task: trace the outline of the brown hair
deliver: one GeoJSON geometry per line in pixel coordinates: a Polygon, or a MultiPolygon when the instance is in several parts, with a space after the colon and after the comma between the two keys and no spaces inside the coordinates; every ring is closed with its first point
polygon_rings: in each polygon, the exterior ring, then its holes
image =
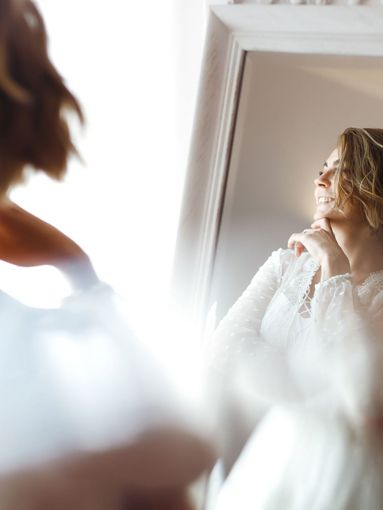
{"type": "Polygon", "coordinates": [[[336,177],[337,201],[336,205],[341,209],[348,200],[359,205],[368,223],[373,230],[378,229],[383,223],[383,129],[373,128],[359,128],[349,127],[339,136],[337,145],[340,160],[336,177]]]}
{"type": "Polygon", "coordinates": [[[47,51],[47,36],[43,19],[32,0],[0,0],[0,194],[4,193],[11,185],[23,179],[24,171],[27,166],[43,171],[52,178],[61,179],[65,173],[68,159],[71,153],[78,154],[73,144],[65,113],[74,113],[82,123],[85,121],[78,101],[65,85],[64,81],[50,60],[47,51]]]}

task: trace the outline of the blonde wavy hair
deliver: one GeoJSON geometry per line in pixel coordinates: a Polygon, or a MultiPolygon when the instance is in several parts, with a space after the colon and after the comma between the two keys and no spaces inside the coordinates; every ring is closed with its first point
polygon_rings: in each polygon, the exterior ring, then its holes
{"type": "Polygon", "coordinates": [[[54,179],[61,179],[65,173],[68,159],[71,154],[78,154],[72,140],[67,120],[67,113],[74,113],[83,124],[84,118],[79,102],[66,86],[63,79],[49,58],[47,48],[47,35],[43,19],[32,0],[0,0],[0,194],[5,193],[10,186],[22,180],[27,167],[44,172],[54,179]]]}
{"type": "Polygon", "coordinates": [[[372,230],[377,230],[383,223],[383,129],[373,128],[359,128],[351,127],[344,130],[339,136],[337,146],[340,160],[335,178],[336,200],[336,205],[341,211],[347,202],[358,205],[372,230]]]}

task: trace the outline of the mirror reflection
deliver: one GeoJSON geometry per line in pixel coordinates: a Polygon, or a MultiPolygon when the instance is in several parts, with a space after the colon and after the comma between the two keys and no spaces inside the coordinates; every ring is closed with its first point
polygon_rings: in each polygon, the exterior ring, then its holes
{"type": "Polygon", "coordinates": [[[383,419],[383,358],[381,332],[383,313],[383,196],[382,62],[380,58],[249,53],[246,60],[213,278],[211,303],[217,303],[217,317],[222,318],[211,342],[211,389],[216,408],[226,481],[219,493],[216,508],[222,510],[231,508],[271,510],[381,508],[383,504],[381,481],[381,435],[383,419]]]}

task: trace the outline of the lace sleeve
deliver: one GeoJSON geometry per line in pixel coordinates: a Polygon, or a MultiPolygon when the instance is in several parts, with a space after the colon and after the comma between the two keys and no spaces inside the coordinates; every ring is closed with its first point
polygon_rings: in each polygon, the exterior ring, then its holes
{"type": "Polygon", "coordinates": [[[360,306],[349,274],[333,277],[316,285],[314,296],[312,302],[313,333],[318,347],[316,351],[317,361],[317,366],[321,365],[320,374],[328,381],[335,400],[337,409],[344,413],[354,424],[359,425],[364,422],[366,417],[377,415],[383,407],[382,383],[383,355],[381,342],[383,319],[383,295],[379,300],[378,296],[364,306],[360,306]]]}
{"type": "Polygon", "coordinates": [[[261,322],[267,307],[280,284],[283,270],[281,256],[284,250],[279,250],[272,253],[271,255],[254,276],[250,284],[224,317],[218,326],[210,342],[209,354],[211,366],[218,370],[226,370],[228,364],[246,352],[251,355],[255,353],[257,345],[261,340],[259,334],[261,322]]]}
{"type": "Polygon", "coordinates": [[[245,413],[257,415],[257,410],[261,410],[278,401],[296,401],[298,397],[294,381],[290,376],[290,370],[285,351],[272,345],[263,338],[260,332],[263,317],[271,301],[281,284],[283,275],[291,263],[293,254],[290,250],[279,250],[274,252],[256,274],[248,287],[221,322],[213,336],[210,349],[210,367],[208,381],[211,395],[214,399],[213,406],[227,406],[229,401],[238,403],[245,413]]]}
{"type": "Polygon", "coordinates": [[[206,386],[209,411],[216,433],[216,437],[227,470],[240,451],[245,441],[260,419],[264,411],[264,406],[257,398],[249,403],[248,392],[254,385],[252,381],[243,384],[243,378],[248,367],[253,374],[253,365],[247,361],[258,361],[258,356],[252,356],[260,351],[265,343],[260,336],[260,329],[263,317],[268,306],[280,285],[286,264],[287,250],[278,250],[273,253],[258,271],[247,288],[231,308],[218,326],[212,337],[208,346],[208,365],[206,386]]]}

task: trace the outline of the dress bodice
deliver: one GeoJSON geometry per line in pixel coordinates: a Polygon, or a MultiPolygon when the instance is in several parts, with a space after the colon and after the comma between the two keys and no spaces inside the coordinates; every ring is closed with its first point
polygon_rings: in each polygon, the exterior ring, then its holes
{"type": "Polygon", "coordinates": [[[248,287],[229,311],[218,327],[211,342],[213,358],[212,365],[223,375],[229,373],[232,387],[238,381],[238,387],[266,399],[269,403],[285,401],[311,401],[317,397],[316,392],[330,394],[333,407],[354,407],[352,412],[357,413],[356,408],[368,407],[377,396],[383,401],[380,366],[383,362],[382,356],[377,356],[379,327],[371,327],[372,323],[379,324],[383,315],[383,271],[374,272],[359,286],[353,285],[350,274],[338,275],[316,284],[312,299],[307,299],[308,291],[318,266],[307,252],[297,258],[292,250],[280,250],[274,252],[256,274],[248,287]]]}
{"type": "Polygon", "coordinates": [[[297,259],[291,250],[279,250],[274,252],[256,274],[248,287],[221,322],[212,339],[212,374],[214,402],[219,411],[234,401],[246,409],[237,411],[236,416],[246,416],[254,430],[223,486],[215,509],[230,510],[237,507],[246,510],[305,510],[313,508],[317,510],[380,510],[383,506],[383,492],[381,488],[383,450],[372,429],[366,426],[370,417],[379,416],[383,407],[383,271],[372,273],[361,285],[355,286],[349,274],[335,276],[316,284],[311,300],[306,295],[318,266],[306,252],[297,259]],[[249,410],[262,409],[261,416],[255,412],[252,416],[249,410]]]}
{"type": "MultiPolygon", "coordinates": [[[[296,345],[312,341],[316,337],[312,333],[314,318],[311,313],[312,301],[316,299],[315,293],[321,293],[320,287],[328,285],[341,286],[345,284],[351,288],[353,304],[356,309],[379,310],[383,305],[383,270],[372,273],[359,285],[353,285],[349,274],[332,277],[329,282],[324,282],[316,285],[313,299],[308,298],[308,292],[314,277],[319,268],[317,264],[306,251],[298,258],[289,250],[281,250],[280,258],[289,258],[289,262],[280,279],[280,284],[269,303],[261,322],[260,334],[265,341],[286,346],[296,345]]],[[[339,299],[334,305],[332,312],[333,316],[337,315],[336,309],[341,310],[343,300],[339,299]]],[[[320,306],[325,307],[326,301],[320,306]]]]}
{"type": "Polygon", "coordinates": [[[354,285],[350,274],[335,276],[317,284],[311,299],[307,299],[307,292],[318,267],[307,252],[296,258],[292,250],[279,250],[274,252],[256,274],[247,288],[218,326],[211,343],[212,360],[211,369],[216,407],[225,407],[228,401],[235,401],[246,407],[246,413],[239,411],[236,415],[250,417],[254,431],[219,494],[216,510],[228,510],[238,507],[251,510],[305,510],[313,508],[317,510],[380,510],[383,506],[383,492],[381,488],[383,451],[381,441],[375,441],[374,429],[367,426],[369,417],[380,416],[383,406],[383,271],[374,272],[359,286],[354,285]],[[251,416],[248,409],[263,409],[262,419],[255,413],[251,416]]]}

